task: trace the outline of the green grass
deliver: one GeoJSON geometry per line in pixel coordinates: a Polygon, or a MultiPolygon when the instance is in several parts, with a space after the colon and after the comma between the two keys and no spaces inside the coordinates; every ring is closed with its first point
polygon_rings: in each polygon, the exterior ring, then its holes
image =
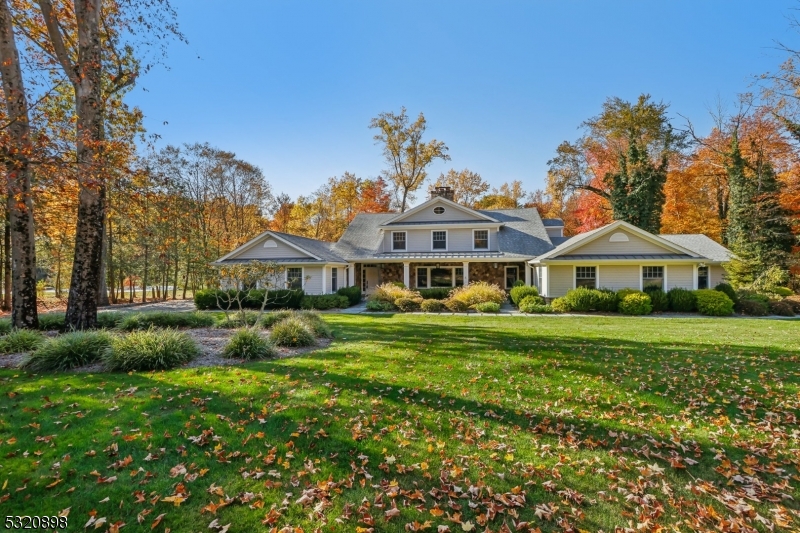
{"type": "Polygon", "coordinates": [[[796,321],[598,317],[469,317],[406,315],[326,315],[337,339],[328,347],[297,358],[255,362],[235,367],[187,369],[152,373],[31,376],[21,371],[0,370],[0,481],[0,505],[10,514],[51,515],[69,507],[70,530],[82,528],[91,515],[138,529],[149,530],[157,515],[165,514],[154,531],[206,531],[214,518],[234,532],[300,526],[304,531],[351,532],[360,527],[399,533],[415,522],[465,531],[449,517],[495,532],[520,521],[542,530],[614,531],[615,526],[634,527],[648,514],[666,530],[690,531],[689,520],[700,520],[698,529],[716,530],[719,520],[702,518],[712,513],[766,532],[756,514],[775,524],[776,516],[785,516],[790,525],[774,525],[777,532],[800,527],[798,444],[800,401],[800,351],[796,321]],[[755,508],[750,516],[739,516],[721,502],[734,497],[755,508]],[[177,507],[167,499],[179,490],[190,496],[177,507]],[[233,500],[214,514],[205,509],[228,496],[233,500]]]}

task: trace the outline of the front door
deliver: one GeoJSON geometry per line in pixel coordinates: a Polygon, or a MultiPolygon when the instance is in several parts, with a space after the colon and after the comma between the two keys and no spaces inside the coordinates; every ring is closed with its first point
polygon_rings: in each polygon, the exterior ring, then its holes
{"type": "Polygon", "coordinates": [[[373,293],[379,282],[379,271],[378,267],[362,267],[362,292],[368,295],[373,293]]]}

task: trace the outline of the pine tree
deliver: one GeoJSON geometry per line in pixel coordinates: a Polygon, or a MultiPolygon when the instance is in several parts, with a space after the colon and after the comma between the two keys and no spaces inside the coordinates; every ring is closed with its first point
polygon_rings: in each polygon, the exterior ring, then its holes
{"type": "Polygon", "coordinates": [[[610,191],[609,199],[613,212],[613,219],[623,220],[652,233],[659,233],[661,225],[661,216],[665,200],[664,187],[667,177],[667,160],[666,155],[657,167],[651,162],[645,149],[640,148],[635,138],[631,135],[627,152],[619,158],[619,171],[607,174],[605,179],[610,191]]]}
{"type": "Polygon", "coordinates": [[[727,269],[730,281],[736,286],[749,285],[770,268],[776,266],[785,270],[795,238],[792,233],[788,214],[779,202],[780,186],[773,168],[769,162],[761,160],[751,162],[742,156],[736,133],[734,134],[726,168],[730,190],[730,205],[726,235],[727,244],[736,257],[732,260],[727,269]]]}

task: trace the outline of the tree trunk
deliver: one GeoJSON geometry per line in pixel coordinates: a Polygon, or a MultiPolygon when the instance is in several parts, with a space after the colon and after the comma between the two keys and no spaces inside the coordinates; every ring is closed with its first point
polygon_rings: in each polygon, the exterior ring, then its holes
{"type": "Polygon", "coordinates": [[[176,252],[175,265],[175,270],[173,280],[172,297],[173,301],[177,299],[177,288],[179,276],[179,257],[176,252]]]}
{"type": "Polygon", "coordinates": [[[6,162],[7,172],[7,204],[9,213],[12,268],[12,326],[20,328],[36,328],[38,324],[36,282],[36,263],[33,203],[30,189],[31,185],[32,169],[28,159],[32,151],[27,99],[24,86],[18,52],[13,31],[12,19],[7,0],[0,0],[0,71],[8,115],[11,122],[8,128],[14,145],[11,160],[6,162]]]}
{"type": "Polygon", "coordinates": [[[10,226],[10,216],[6,207],[5,211],[6,215],[4,223],[3,264],[4,277],[3,278],[3,296],[2,309],[5,311],[11,311],[11,292],[12,284],[11,261],[11,249],[10,226]]]}
{"type": "Polygon", "coordinates": [[[108,257],[109,251],[109,245],[106,225],[104,223],[103,227],[103,231],[101,249],[101,261],[99,281],[97,296],[97,306],[106,306],[110,305],[108,291],[107,273],[109,261],[108,257]]]}

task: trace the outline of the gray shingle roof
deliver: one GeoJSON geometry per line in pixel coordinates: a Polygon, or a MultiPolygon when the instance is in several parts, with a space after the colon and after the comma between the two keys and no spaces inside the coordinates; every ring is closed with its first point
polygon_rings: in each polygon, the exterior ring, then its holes
{"type": "Polygon", "coordinates": [[[520,209],[486,210],[479,210],[481,213],[496,219],[504,224],[500,229],[498,235],[498,246],[500,251],[511,254],[515,254],[532,258],[553,249],[553,245],[546,231],[538,212],[535,208],[524,208],[520,209]]]}
{"type": "Polygon", "coordinates": [[[660,237],[715,262],[726,262],[730,260],[732,256],[731,252],[723,246],[703,234],[661,234],[660,237]]]}
{"type": "Polygon", "coordinates": [[[546,219],[542,219],[542,223],[543,223],[545,227],[563,227],[564,223],[562,219],[556,218],[548,218],[546,219]]]}
{"type": "Polygon", "coordinates": [[[273,231],[271,233],[304,250],[318,257],[324,261],[335,262],[345,262],[342,257],[333,251],[334,243],[327,242],[295,235],[273,231]]]}
{"type": "Polygon", "coordinates": [[[343,258],[352,259],[372,257],[381,247],[382,237],[379,226],[398,216],[397,213],[382,213],[378,214],[358,214],[349,225],[338,242],[334,244],[332,251],[343,258]]]}

